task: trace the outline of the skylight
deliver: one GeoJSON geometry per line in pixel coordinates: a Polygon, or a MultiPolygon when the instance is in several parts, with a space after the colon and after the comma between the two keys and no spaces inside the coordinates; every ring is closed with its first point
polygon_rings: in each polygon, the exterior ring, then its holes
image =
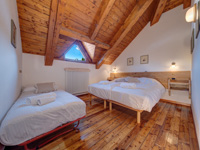
{"type": "Polygon", "coordinates": [[[78,61],[85,61],[86,60],[83,54],[82,53],[80,48],[78,44],[73,44],[72,46],[65,55],[65,59],[73,60],[78,61]]]}

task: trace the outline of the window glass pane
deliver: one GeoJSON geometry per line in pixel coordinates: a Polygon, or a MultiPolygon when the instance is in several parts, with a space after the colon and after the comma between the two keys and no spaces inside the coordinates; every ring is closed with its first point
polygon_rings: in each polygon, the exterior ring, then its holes
{"type": "Polygon", "coordinates": [[[65,55],[65,59],[75,60],[80,61],[85,61],[85,58],[82,53],[79,46],[76,44],[74,44],[65,55]]]}

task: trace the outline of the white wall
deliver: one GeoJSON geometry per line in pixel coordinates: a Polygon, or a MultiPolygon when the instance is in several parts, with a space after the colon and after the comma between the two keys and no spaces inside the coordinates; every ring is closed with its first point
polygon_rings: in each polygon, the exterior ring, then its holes
{"type": "Polygon", "coordinates": [[[22,54],[21,41],[19,24],[18,20],[17,5],[15,0],[1,0],[0,3],[0,72],[0,122],[10,107],[18,96],[21,90],[21,75],[19,71],[22,67],[21,60],[22,54]],[[12,46],[10,41],[11,37],[11,19],[13,19],[17,28],[17,47],[16,49],[12,46]]]}
{"type": "Polygon", "coordinates": [[[53,65],[54,66],[44,66],[44,56],[35,55],[23,53],[23,80],[22,82],[23,86],[31,85],[42,82],[47,82],[51,81],[56,82],[61,89],[65,89],[65,73],[64,68],[70,67],[73,68],[88,68],[91,70],[89,79],[90,78],[89,82],[90,84],[93,83],[98,82],[101,80],[106,80],[109,76],[110,70],[110,66],[108,65],[103,65],[99,70],[95,69],[95,65],[91,64],[76,63],[58,60],[54,60],[53,65]]]}
{"type": "MultiPolygon", "coordinates": [[[[192,64],[192,110],[195,124],[197,136],[198,138],[198,142],[200,146],[200,64],[200,33],[197,40],[196,38],[195,41],[195,45],[192,57],[193,57],[192,64]]],[[[192,30],[194,26],[195,28],[195,24],[192,24],[192,30]]]]}
{"type": "Polygon", "coordinates": [[[134,72],[155,71],[170,71],[171,69],[170,67],[172,62],[176,62],[177,66],[175,70],[187,71],[191,69],[191,65],[190,42],[190,24],[185,22],[185,14],[186,10],[184,10],[182,5],[168,12],[167,12],[162,15],[160,21],[156,24],[150,27],[149,23],[141,32],[129,45],[119,57],[115,61],[112,65],[112,68],[116,67],[119,72],[134,72]],[[140,64],[140,55],[149,55],[149,64],[140,64]],[[132,57],[134,58],[134,66],[127,66],[127,58],[132,57]]]}

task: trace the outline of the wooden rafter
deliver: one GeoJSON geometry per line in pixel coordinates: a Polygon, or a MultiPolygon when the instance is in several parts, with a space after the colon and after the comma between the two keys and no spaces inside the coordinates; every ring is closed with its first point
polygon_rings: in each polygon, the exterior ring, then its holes
{"type": "Polygon", "coordinates": [[[162,14],[166,4],[167,0],[159,0],[157,7],[151,21],[151,25],[153,25],[158,22],[162,14]]]}
{"type": "Polygon", "coordinates": [[[67,28],[63,28],[63,26],[61,30],[60,29],[60,34],[66,36],[70,37],[74,39],[90,43],[96,45],[98,47],[104,48],[105,49],[109,49],[110,47],[109,45],[96,40],[92,40],[87,36],[81,34],[77,32],[71,30],[67,28]]]}
{"type": "Polygon", "coordinates": [[[100,3],[102,3],[102,7],[100,7],[100,11],[97,13],[95,21],[94,25],[92,27],[91,34],[92,32],[91,37],[91,38],[93,41],[96,37],[104,22],[111,9],[114,4],[116,0],[104,0],[100,3]]]}
{"type": "Polygon", "coordinates": [[[97,69],[101,67],[101,66],[105,61],[107,58],[114,50],[120,43],[131,29],[137,22],[140,18],[145,12],[149,7],[152,4],[153,0],[139,0],[134,8],[130,14],[125,21],[125,22],[120,28],[110,43],[110,45],[113,47],[107,51],[97,64],[96,67],[97,69]]]}
{"type": "Polygon", "coordinates": [[[52,0],[50,14],[49,22],[48,35],[47,40],[45,60],[45,65],[49,65],[49,63],[52,58],[49,57],[51,57],[52,49],[54,34],[54,30],[56,22],[57,13],[58,5],[58,0],[52,0]]]}
{"type": "Polygon", "coordinates": [[[55,49],[56,51],[56,47],[59,37],[60,30],[62,22],[64,10],[65,10],[66,2],[65,0],[52,0],[51,10],[49,22],[48,36],[46,50],[45,61],[45,65],[50,66],[53,64],[54,54],[55,49]]]}
{"type": "Polygon", "coordinates": [[[183,0],[183,7],[184,9],[190,7],[191,5],[191,0],[183,0]]]}

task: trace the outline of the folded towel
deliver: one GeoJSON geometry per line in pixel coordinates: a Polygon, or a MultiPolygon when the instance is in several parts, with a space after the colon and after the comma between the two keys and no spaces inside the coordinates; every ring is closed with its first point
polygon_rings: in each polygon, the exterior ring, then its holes
{"type": "Polygon", "coordinates": [[[37,103],[39,106],[47,104],[52,102],[55,101],[56,97],[52,96],[51,97],[41,98],[37,100],[37,103]]]}
{"type": "Polygon", "coordinates": [[[98,83],[106,85],[111,83],[109,82],[111,81],[101,81],[98,83]]]}
{"type": "Polygon", "coordinates": [[[134,83],[121,83],[120,86],[121,87],[123,88],[134,89],[136,88],[136,84],[134,83]]]}
{"type": "Polygon", "coordinates": [[[31,105],[38,105],[38,100],[45,98],[49,98],[54,97],[56,100],[56,93],[52,92],[48,93],[46,93],[34,96],[28,97],[27,96],[26,103],[26,104],[31,105]]]}

